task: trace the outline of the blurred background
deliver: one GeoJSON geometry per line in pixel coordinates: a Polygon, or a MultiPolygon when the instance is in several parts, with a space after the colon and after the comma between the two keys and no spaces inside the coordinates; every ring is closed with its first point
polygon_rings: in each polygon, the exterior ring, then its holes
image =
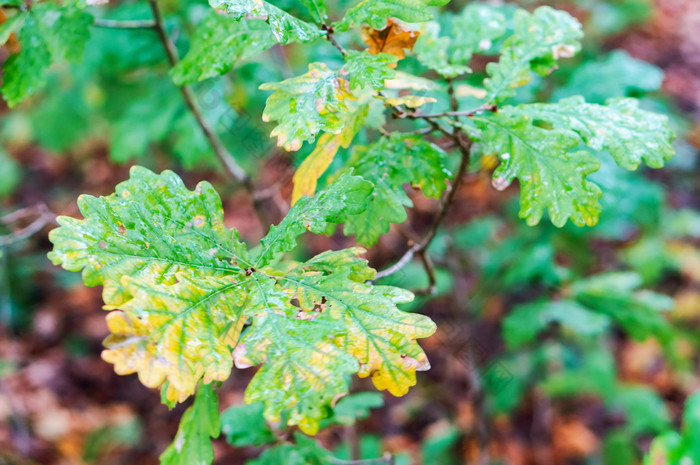
{"type": "MultiPolygon", "coordinates": [[[[438,275],[437,296],[420,298],[407,309],[430,315],[438,325],[438,334],[422,342],[434,368],[418,375],[418,385],[403,399],[374,393],[357,423],[325,429],[317,437],[340,458],[374,458],[391,451],[397,464],[588,464],[629,465],[640,463],[654,436],[679,428],[686,397],[700,387],[700,176],[697,157],[700,141],[700,0],[524,0],[511,4],[530,9],[545,3],[570,12],[585,25],[584,50],[547,79],[536,78],[518,92],[517,101],[553,101],[578,93],[595,104],[620,95],[640,98],[643,107],[668,115],[677,134],[677,156],[663,169],[629,173],[607,162],[592,178],[604,189],[603,214],[596,228],[529,226],[517,219],[517,186],[500,193],[491,187],[488,174],[472,173],[462,187],[444,229],[430,250],[438,275]],[[566,311],[573,304],[584,311],[566,311]]],[[[152,30],[116,30],[94,27],[82,63],[54,65],[46,87],[13,111],[0,102],[0,464],[89,465],[153,465],[172,439],[186,404],[169,411],[156,392],[143,387],[134,376],[119,376],[99,356],[107,331],[99,288],[84,288],[78,275],[54,267],[45,257],[51,246],[46,236],[58,215],[79,216],[75,200],[79,194],[107,195],[128,175],[129,166],[139,164],[154,170],[173,169],[192,187],[202,178],[211,181],[222,196],[228,226],[237,228],[245,240],[256,241],[266,232],[254,212],[252,198],[224,174],[167,73],[168,63],[152,30]]],[[[198,83],[193,89],[210,122],[265,193],[262,199],[272,221],[278,222],[289,208],[292,173],[310,148],[291,155],[276,148],[261,115],[267,93],[256,90],[259,84],[302,74],[310,60],[340,66],[338,52],[322,40],[313,45],[277,47],[237,66],[227,77],[198,83]]],[[[203,0],[162,0],[167,22],[182,56],[187,52],[190,34],[210,9],[203,0]]],[[[373,267],[385,268],[405,251],[406,239],[398,229],[382,237],[367,255],[373,267]]],[[[112,19],[150,19],[148,5],[142,1],[111,2],[90,9],[96,16],[112,19]]],[[[237,370],[219,391],[222,409],[243,403],[243,392],[254,370],[237,370]]],[[[257,447],[231,448],[223,437],[215,442],[216,464],[242,464],[259,453],[257,447]]],[[[409,213],[411,228],[422,232],[430,222],[437,203],[411,191],[415,206],[409,213]]],[[[339,235],[308,237],[300,255],[349,246],[353,240],[339,235]]],[[[418,290],[428,283],[417,261],[386,282],[418,290]]],[[[361,47],[358,33],[338,36],[349,47],[361,47]]],[[[353,380],[353,392],[374,391],[366,380],[353,380]]],[[[292,0],[274,3],[293,12],[300,7],[292,0]]],[[[477,74],[495,56],[475,60],[477,74]]],[[[445,14],[462,9],[465,2],[447,4],[445,14]]],[[[419,68],[410,57],[401,66],[419,68]]],[[[335,162],[339,167],[349,154],[341,153],[335,162]]],[[[0,62],[9,56],[6,47],[0,49],[0,62]]]]}

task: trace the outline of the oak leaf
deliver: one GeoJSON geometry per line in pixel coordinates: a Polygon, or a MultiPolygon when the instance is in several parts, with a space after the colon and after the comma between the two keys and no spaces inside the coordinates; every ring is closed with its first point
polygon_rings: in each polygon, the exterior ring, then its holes
{"type": "MultiPolygon", "coordinates": [[[[372,54],[387,53],[402,59],[406,56],[405,50],[412,50],[420,34],[417,30],[412,30],[401,24],[393,21],[389,18],[386,26],[382,29],[375,29],[368,27],[363,28],[361,35],[363,41],[369,45],[368,51],[372,54]]],[[[396,63],[388,65],[395,68],[396,63]]]]}

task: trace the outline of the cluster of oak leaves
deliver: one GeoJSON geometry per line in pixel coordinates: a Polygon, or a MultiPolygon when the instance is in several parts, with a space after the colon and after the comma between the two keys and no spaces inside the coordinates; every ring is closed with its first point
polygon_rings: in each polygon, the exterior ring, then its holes
{"type": "MultiPolygon", "coordinates": [[[[488,65],[482,87],[463,86],[463,91],[481,104],[470,114],[438,116],[434,121],[445,131],[462,131],[474,142],[473,157],[497,154],[501,162],[494,174],[494,188],[503,189],[517,177],[520,183],[521,217],[535,225],[546,212],[556,226],[569,220],[578,225],[595,225],[600,211],[600,189],[585,177],[601,166],[594,151],[606,151],[624,168],[635,169],[643,162],[658,169],[673,155],[671,132],[664,117],[641,110],[634,99],[614,99],[601,106],[574,97],[552,104],[506,105],[533,73],[548,75],[559,60],[580,50],[581,27],[570,15],[543,6],[531,13],[519,9],[510,20],[496,8],[474,3],[454,17],[450,33],[441,32],[428,7],[444,4],[443,0],[400,1],[364,0],[348,10],[341,20],[328,27],[325,2],[303,1],[317,25],[310,24],[264,1],[221,0],[211,4],[228,15],[213,14],[205,21],[188,54],[173,70],[173,79],[182,85],[225,72],[232,67],[210,62],[216,33],[237,39],[216,46],[235,47],[237,60],[283,43],[316,41],[359,28],[369,50],[340,50],[346,63],[335,71],[323,63],[311,63],[307,74],[259,87],[273,92],[265,105],[264,120],[278,123],[271,133],[285,150],[295,151],[306,142],[317,144],[295,175],[294,206],[251,251],[224,222],[221,199],[206,181],[190,192],[174,172],[153,173],[138,166],[110,197],[80,197],[81,220],[63,217],[50,237],[55,246],[50,258],[70,271],[82,271],[85,285],[102,287],[110,334],[102,357],[120,374],[137,373],[144,385],[162,389],[166,402],[181,402],[198,391],[211,396],[210,383],[227,379],[233,367],[260,366],[246,391],[246,402],[264,402],[266,417],[314,434],[333,403],[348,392],[348,374],[371,378],[377,388],[401,396],[416,382],[416,371],[429,369],[429,362],[416,340],[430,336],[436,327],[428,317],[400,311],[397,305],[413,300],[410,291],[371,283],[377,273],[361,258],[362,248],[327,251],[301,263],[286,255],[296,249],[298,236],[308,231],[321,235],[343,222],[343,232],[369,247],[395,223],[403,222],[411,202],[402,188],[406,183],[418,187],[428,196],[438,198],[446,191],[451,174],[449,155],[421,135],[396,133],[382,135],[373,145],[355,148],[353,155],[323,191],[316,185],[341,148],[349,148],[358,132],[383,128],[386,108],[420,121],[425,103],[444,103],[444,88],[395,69],[408,49],[423,66],[449,81],[469,73],[472,54],[500,51],[500,59],[488,65]],[[414,90],[427,90],[436,96],[412,95],[414,90]]],[[[13,75],[25,49],[10,58],[2,91],[12,106],[35,88],[13,75]]],[[[40,23],[41,9],[15,15],[1,29],[0,38],[28,37],[30,29],[40,23]]]]}

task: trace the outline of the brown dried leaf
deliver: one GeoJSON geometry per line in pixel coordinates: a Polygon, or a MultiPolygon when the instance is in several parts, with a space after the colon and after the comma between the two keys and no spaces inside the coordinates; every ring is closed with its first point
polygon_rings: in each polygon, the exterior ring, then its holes
{"type": "MultiPolygon", "coordinates": [[[[370,46],[368,50],[370,54],[388,53],[394,55],[401,59],[405,58],[406,55],[405,50],[412,50],[419,36],[419,32],[408,28],[388,18],[386,27],[382,29],[374,29],[367,27],[363,28],[361,34],[362,40],[370,46]]],[[[391,68],[397,65],[392,63],[391,68]]]]}

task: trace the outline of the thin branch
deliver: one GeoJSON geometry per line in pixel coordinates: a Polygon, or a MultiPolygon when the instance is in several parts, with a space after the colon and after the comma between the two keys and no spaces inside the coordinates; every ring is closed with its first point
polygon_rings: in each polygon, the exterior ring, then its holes
{"type": "Polygon", "coordinates": [[[335,48],[339,50],[342,55],[344,56],[348,53],[343,46],[335,40],[334,32],[333,28],[323,24],[321,27],[322,30],[326,31],[326,38],[335,48]]]}
{"type": "Polygon", "coordinates": [[[55,216],[48,208],[45,204],[41,203],[34,206],[21,209],[0,218],[0,223],[7,224],[13,223],[24,218],[34,215],[38,215],[30,224],[7,235],[0,236],[0,248],[7,247],[30,237],[38,232],[49,223],[55,221],[55,216]]]}
{"type": "Polygon", "coordinates": [[[394,465],[393,456],[389,453],[385,453],[383,457],[379,458],[358,460],[347,460],[336,458],[334,457],[330,458],[330,463],[336,465],[394,465]]]}
{"type": "Polygon", "coordinates": [[[115,20],[96,18],[94,19],[93,26],[102,28],[115,29],[154,29],[156,25],[155,21],[151,20],[115,20]]]}
{"type": "Polygon", "coordinates": [[[461,184],[469,164],[472,141],[464,141],[460,139],[458,143],[462,156],[460,166],[452,184],[447,193],[443,198],[440,207],[428,233],[421,241],[413,245],[394,265],[387,269],[377,273],[375,280],[392,275],[400,270],[410,262],[416,254],[420,254],[427,250],[435,237],[438,230],[446,216],[447,212],[454,201],[455,195],[461,184]]]}
{"type": "Polygon", "coordinates": [[[421,289],[413,292],[414,294],[419,295],[425,295],[432,296],[436,294],[437,288],[436,277],[434,265],[432,261],[424,249],[418,253],[418,255],[422,262],[427,275],[429,281],[428,285],[425,289],[421,289]]]}
{"type": "MultiPolygon", "coordinates": [[[[394,265],[387,269],[378,272],[375,279],[389,276],[399,271],[411,261],[416,254],[425,256],[425,252],[435,237],[438,230],[445,218],[450,207],[454,201],[455,195],[465,176],[469,163],[473,141],[466,136],[458,126],[454,126],[454,132],[450,133],[443,130],[446,134],[450,136],[457,145],[461,154],[461,161],[458,171],[450,188],[441,203],[440,207],[428,233],[423,240],[409,248],[405,254],[394,265]]],[[[456,109],[458,105],[452,85],[448,81],[448,90],[452,107],[456,109]]],[[[428,122],[436,128],[443,129],[430,117],[426,117],[428,122]]],[[[423,261],[430,280],[430,275],[429,262],[423,261]]],[[[448,113],[463,113],[456,110],[448,113]]],[[[407,117],[412,118],[411,113],[406,113],[407,117]]]]}
{"type": "Polygon", "coordinates": [[[497,106],[493,104],[485,104],[472,110],[456,111],[452,111],[437,113],[431,113],[429,114],[417,112],[401,112],[397,114],[397,118],[422,119],[429,119],[445,117],[456,117],[463,116],[468,117],[473,116],[478,113],[487,111],[489,112],[493,112],[497,111],[497,106]]]}
{"type": "MultiPolygon", "coordinates": [[[[215,154],[224,165],[232,176],[239,182],[245,186],[250,193],[254,193],[254,187],[250,178],[233,157],[226,149],[216,133],[205,119],[190,87],[186,85],[181,85],[179,89],[186,104],[198,123],[215,154]]],[[[149,0],[149,5],[153,15],[154,28],[159,38],[171,66],[176,66],[179,61],[177,51],[165,28],[161,11],[156,0],[149,0]]]]}

